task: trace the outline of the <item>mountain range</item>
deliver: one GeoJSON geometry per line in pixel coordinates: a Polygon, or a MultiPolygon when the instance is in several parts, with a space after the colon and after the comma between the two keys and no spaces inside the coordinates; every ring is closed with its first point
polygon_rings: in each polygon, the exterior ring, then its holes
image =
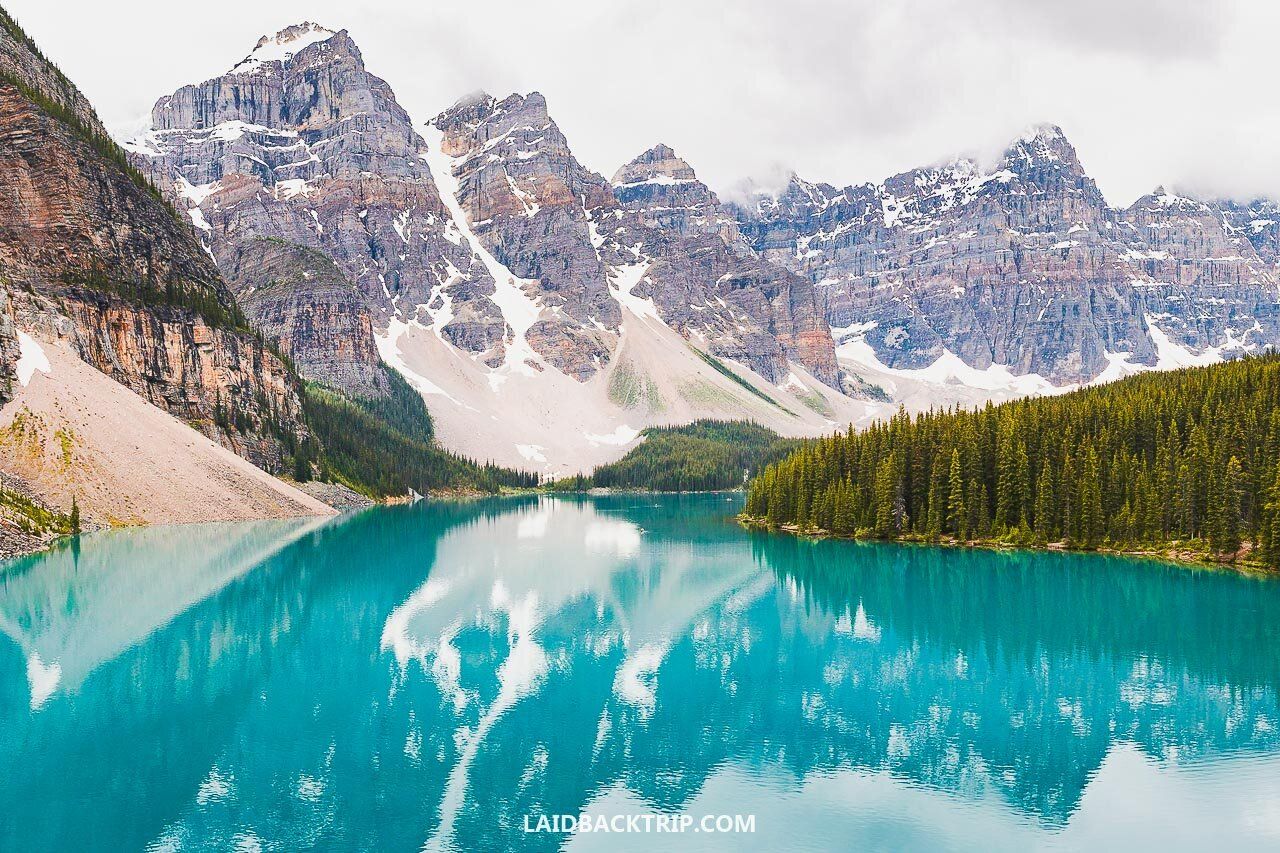
{"type": "Polygon", "coordinates": [[[1159,188],[1123,210],[1109,205],[1059,127],[1031,127],[990,164],[962,157],[859,186],[838,187],[793,176],[782,189],[724,203],[673,148],[656,143],[607,178],[579,163],[541,94],[468,95],[434,117],[410,117],[347,33],[304,22],[263,38],[226,72],[158,98],[147,129],[117,147],[82,96],[6,15],[0,38],[0,186],[5,189],[0,249],[5,275],[0,315],[0,400],[19,410],[42,342],[56,344],[219,447],[278,473],[315,441],[302,408],[307,386],[377,409],[407,381],[424,398],[439,442],[452,452],[546,475],[577,472],[619,458],[647,427],[705,418],[750,419],[788,436],[814,435],[911,410],[1053,393],[1142,371],[1217,361],[1272,346],[1280,337],[1280,209],[1275,202],[1195,199],[1159,188]]]}
{"type": "Polygon", "coordinates": [[[426,397],[446,445],[475,456],[559,473],[614,458],[646,426],[707,416],[752,418],[793,436],[883,417],[901,403],[914,409],[1061,390],[1142,370],[1210,361],[1264,347],[1279,338],[1276,205],[1199,201],[1159,189],[1125,209],[1110,208],[1060,128],[1040,125],[1012,142],[994,165],[963,158],[842,189],[793,177],[783,190],[724,205],[670,146],[656,144],[606,179],[579,163],[540,94],[469,97],[416,126],[383,80],[371,75],[349,34],[306,23],[267,37],[226,73],[158,100],[149,130],[129,142],[132,159],[189,216],[250,315],[275,331],[306,375],[363,393],[377,357],[401,370],[426,397]]]}

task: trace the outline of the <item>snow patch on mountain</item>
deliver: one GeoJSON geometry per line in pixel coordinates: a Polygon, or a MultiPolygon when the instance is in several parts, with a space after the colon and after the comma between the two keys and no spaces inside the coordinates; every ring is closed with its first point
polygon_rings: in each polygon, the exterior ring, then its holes
{"type": "Polygon", "coordinates": [[[541,307],[523,291],[525,280],[517,277],[488,251],[473,231],[469,220],[458,200],[459,185],[454,173],[455,160],[443,151],[443,133],[431,123],[423,129],[428,148],[422,157],[429,167],[444,204],[461,236],[467,240],[495,282],[495,291],[492,300],[499,308],[511,332],[512,340],[508,342],[502,366],[490,374],[490,383],[496,389],[506,378],[505,374],[516,372],[532,376],[539,372],[529,364],[542,364],[543,360],[528,343],[527,332],[541,314],[541,307]]]}
{"type": "Polygon", "coordinates": [[[330,39],[337,32],[310,22],[305,22],[281,31],[274,36],[263,36],[251,53],[229,70],[228,74],[247,74],[258,70],[263,64],[271,62],[284,62],[306,47],[330,39]]]}
{"type": "Polygon", "coordinates": [[[1156,348],[1158,360],[1155,370],[1171,370],[1185,367],[1202,366],[1220,363],[1224,360],[1222,353],[1224,346],[1208,347],[1198,354],[1175,342],[1154,322],[1155,318],[1151,315],[1146,315],[1146,320],[1152,340],[1156,348]]]}
{"type": "Polygon", "coordinates": [[[1013,374],[1006,365],[992,364],[984,369],[972,367],[947,348],[931,365],[916,369],[893,368],[880,361],[874,349],[862,333],[847,338],[837,346],[837,358],[888,375],[936,386],[960,386],[986,392],[1003,392],[1019,396],[1059,394],[1068,389],[1054,384],[1038,374],[1013,374]]]}
{"type": "Polygon", "coordinates": [[[17,333],[19,348],[19,357],[16,363],[17,378],[20,386],[26,387],[36,371],[48,375],[51,371],[51,366],[46,354],[38,342],[20,329],[17,333]]]}
{"type": "Polygon", "coordinates": [[[431,380],[409,367],[399,346],[399,340],[409,328],[411,324],[405,322],[394,316],[388,321],[388,328],[383,332],[375,334],[375,342],[380,356],[385,363],[399,372],[421,394],[442,396],[459,407],[465,405],[431,380]]]}
{"type": "Polygon", "coordinates": [[[640,435],[641,431],[622,423],[611,433],[601,435],[601,434],[584,433],[584,438],[593,444],[598,445],[604,444],[621,446],[630,444],[640,435]]]}

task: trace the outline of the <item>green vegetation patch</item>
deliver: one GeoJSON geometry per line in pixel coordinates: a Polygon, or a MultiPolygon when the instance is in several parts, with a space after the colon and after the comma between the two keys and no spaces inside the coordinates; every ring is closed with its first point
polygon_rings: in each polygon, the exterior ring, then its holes
{"type": "Polygon", "coordinates": [[[553,487],[564,490],[582,490],[593,487],[671,491],[704,491],[741,488],[746,476],[770,462],[781,458],[797,446],[797,441],[782,438],[768,428],[746,421],[702,420],[682,427],[656,427],[645,430],[643,441],[617,462],[596,468],[591,477],[574,477],[556,483],[553,487]]]}
{"type": "Polygon", "coordinates": [[[834,413],[827,399],[819,392],[815,390],[810,390],[803,393],[798,393],[794,395],[801,403],[811,410],[820,415],[827,418],[833,417],[834,413]]]}
{"type": "Polygon", "coordinates": [[[643,411],[652,414],[665,410],[665,402],[656,383],[648,374],[640,371],[630,359],[622,359],[609,376],[608,393],[610,401],[624,408],[643,411]]]}
{"type": "Polygon", "coordinates": [[[767,394],[740,376],[716,357],[695,347],[689,347],[705,362],[714,369],[740,386],[755,396],[786,413],[795,416],[791,411],[767,394]]]}
{"type": "Polygon", "coordinates": [[[0,488],[0,515],[23,532],[34,536],[63,535],[78,531],[79,517],[78,505],[73,505],[72,514],[68,515],[44,507],[16,491],[0,488]]]}
{"type": "MultiPolygon", "coordinates": [[[[316,459],[322,479],[338,482],[374,498],[407,494],[410,488],[422,493],[445,488],[495,493],[504,488],[530,488],[538,485],[538,475],[471,460],[441,449],[434,438],[433,424],[421,396],[394,370],[383,368],[392,390],[384,399],[355,399],[322,385],[307,383],[303,402],[307,421],[321,447],[316,459]]],[[[310,458],[304,455],[294,471],[299,480],[309,479],[310,458]]]]}
{"type": "Polygon", "coordinates": [[[149,307],[170,307],[188,310],[200,317],[211,327],[246,332],[250,331],[249,322],[236,303],[224,304],[210,285],[188,285],[171,281],[162,286],[149,279],[126,283],[99,269],[63,273],[61,280],[64,284],[118,297],[128,304],[149,307]]]}

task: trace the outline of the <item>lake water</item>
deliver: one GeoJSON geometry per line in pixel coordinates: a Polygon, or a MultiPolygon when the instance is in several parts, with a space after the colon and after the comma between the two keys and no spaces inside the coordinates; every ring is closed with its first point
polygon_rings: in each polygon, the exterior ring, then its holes
{"type": "Polygon", "coordinates": [[[159,528],[88,535],[75,545],[0,567],[0,850],[345,849],[374,850],[1080,850],[1277,849],[1280,829],[1280,584],[1117,558],[809,541],[744,531],[731,522],[739,497],[703,495],[678,497],[532,498],[380,508],[338,519],[159,528]],[[594,832],[525,832],[556,815],[585,815],[594,832]],[[615,815],[656,831],[602,834],[615,815]]]}

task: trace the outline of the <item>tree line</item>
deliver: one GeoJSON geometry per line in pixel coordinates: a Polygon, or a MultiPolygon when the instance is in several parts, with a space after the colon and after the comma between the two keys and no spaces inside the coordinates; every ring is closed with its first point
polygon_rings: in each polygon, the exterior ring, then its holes
{"type": "Polygon", "coordinates": [[[478,462],[442,449],[435,439],[433,424],[421,396],[393,369],[382,367],[390,389],[385,399],[358,399],[310,382],[306,384],[303,399],[306,425],[312,430],[314,441],[300,445],[294,459],[295,477],[301,480],[310,479],[313,465],[321,480],[336,481],[374,497],[404,495],[411,488],[423,493],[438,489],[459,489],[495,493],[504,488],[533,488],[539,484],[539,474],[478,462]]]}
{"type": "Polygon", "coordinates": [[[749,486],[744,516],[753,522],[845,536],[887,539],[999,540],[1022,544],[1062,543],[1066,548],[1139,550],[1179,546],[1227,559],[1243,556],[1280,568],[1280,356],[1270,353],[1214,366],[1142,375],[1056,397],[1021,400],[974,410],[949,409],[908,416],[904,411],[859,433],[853,431],[807,442],[786,458],[767,467],[749,486]]]}

